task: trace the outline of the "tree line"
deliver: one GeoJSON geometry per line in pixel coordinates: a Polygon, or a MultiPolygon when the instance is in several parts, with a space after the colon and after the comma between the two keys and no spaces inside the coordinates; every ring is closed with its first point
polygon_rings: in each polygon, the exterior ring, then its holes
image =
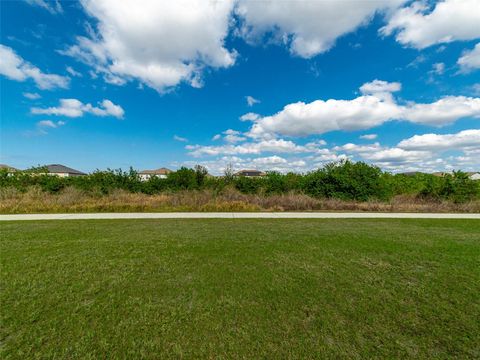
{"type": "Polygon", "coordinates": [[[343,200],[370,201],[371,200],[388,201],[397,195],[412,195],[433,201],[448,200],[459,203],[480,199],[480,181],[472,181],[465,172],[458,171],[442,176],[420,173],[410,175],[385,172],[378,167],[362,162],[346,161],[330,163],[319,169],[302,174],[290,173],[268,172],[264,177],[250,177],[234,176],[232,171],[228,169],[223,176],[215,177],[209,176],[206,168],[198,165],[193,168],[183,167],[171,173],[165,178],[153,177],[146,181],[141,181],[138,172],[131,168],[127,171],[119,169],[98,170],[85,176],[71,177],[62,177],[47,175],[41,167],[9,174],[6,170],[0,171],[0,188],[13,187],[20,191],[27,191],[29,187],[36,186],[49,193],[57,193],[70,186],[85,191],[101,194],[108,194],[117,189],[135,193],[154,194],[184,190],[200,190],[207,189],[220,193],[225,187],[233,187],[242,193],[268,195],[272,194],[301,193],[317,198],[333,198],[343,200]]]}

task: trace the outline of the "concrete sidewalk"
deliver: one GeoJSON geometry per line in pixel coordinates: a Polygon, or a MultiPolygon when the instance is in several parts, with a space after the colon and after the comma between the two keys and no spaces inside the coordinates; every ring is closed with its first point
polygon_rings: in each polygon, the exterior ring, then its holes
{"type": "Polygon", "coordinates": [[[0,221],[35,220],[67,220],[90,219],[217,219],[259,219],[263,218],[270,219],[340,219],[352,218],[367,219],[378,218],[397,219],[476,219],[480,220],[480,214],[440,213],[406,213],[352,212],[253,212],[249,213],[229,212],[222,213],[218,212],[171,212],[169,213],[82,213],[60,214],[26,214],[0,215],[0,221]]]}

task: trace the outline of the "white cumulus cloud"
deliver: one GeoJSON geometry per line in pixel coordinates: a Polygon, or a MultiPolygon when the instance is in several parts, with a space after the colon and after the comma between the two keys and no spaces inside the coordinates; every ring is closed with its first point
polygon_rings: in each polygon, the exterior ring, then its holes
{"type": "Polygon", "coordinates": [[[241,116],[240,119],[242,121],[254,121],[260,118],[260,115],[252,112],[250,112],[241,116]]]}
{"type": "Polygon", "coordinates": [[[97,29],[88,37],[77,37],[77,43],[61,53],[75,57],[94,67],[97,72],[102,74],[107,82],[120,85],[130,80],[134,79],[161,92],[182,82],[186,82],[193,86],[201,86],[201,72],[206,65],[215,68],[229,67],[235,63],[235,51],[226,49],[224,40],[228,33],[230,17],[234,4],[233,0],[216,1],[190,0],[165,1],[155,0],[142,1],[141,7],[136,0],[117,1],[113,0],[82,0],[81,4],[87,13],[98,21],[97,29]]]}
{"type": "Polygon", "coordinates": [[[457,149],[468,149],[475,148],[480,149],[480,129],[472,129],[470,130],[465,130],[452,134],[435,134],[431,133],[422,135],[416,135],[410,138],[401,141],[398,145],[398,147],[408,150],[420,150],[435,151],[457,149]]]}
{"type": "Polygon", "coordinates": [[[265,152],[282,153],[302,153],[315,151],[314,149],[299,145],[289,140],[279,139],[270,139],[266,140],[262,140],[257,142],[250,142],[237,145],[230,144],[217,146],[187,145],[186,148],[189,152],[189,154],[195,157],[221,155],[235,155],[256,154],[260,154],[265,152]]]}
{"type": "Polygon", "coordinates": [[[335,0],[309,1],[294,0],[288,1],[263,1],[239,0],[236,10],[237,15],[242,19],[242,25],[239,33],[250,42],[261,38],[266,34],[270,34],[280,42],[284,42],[289,48],[292,53],[304,58],[308,58],[329,50],[334,44],[337,38],[353,31],[368,22],[375,14],[391,11],[406,1],[402,0],[339,1],[335,0]]]}
{"type": "MultiPolygon", "coordinates": [[[[480,43],[477,43],[475,47],[472,50],[464,52],[464,54],[458,59],[457,63],[460,67],[462,72],[470,72],[474,70],[480,69],[480,43]]],[[[480,13],[480,8],[479,11],[480,13]]]]}
{"type": "Polygon", "coordinates": [[[388,92],[387,93],[397,92],[401,90],[401,83],[397,82],[389,82],[381,80],[376,79],[371,82],[363,84],[360,88],[361,93],[364,94],[375,94],[388,92]]]}
{"type": "Polygon", "coordinates": [[[35,107],[31,108],[31,114],[40,114],[73,117],[81,117],[87,112],[96,116],[112,116],[118,118],[123,118],[124,114],[124,109],[120,106],[115,104],[111,101],[106,99],[101,102],[98,107],[83,103],[79,100],[75,99],[60,99],[58,107],[41,108],[35,107]]]}
{"type": "Polygon", "coordinates": [[[380,166],[382,169],[395,172],[410,171],[421,171],[425,172],[442,171],[457,169],[470,170],[478,168],[480,153],[480,129],[471,129],[452,134],[432,134],[416,135],[403,140],[395,146],[382,145],[378,142],[367,144],[346,143],[328,148],[323,140],[316,141],[303,145],[290,141],[280,139],[274,140],[264,140],[247,142],[240,145],[204,146],[197,145],[185,146],[189,153],[197,158],[204,158],[200,162],[215,173],[222,172],[228,162],[237,169],[246,168],[254,168],[264,170],[274,170],[283,172],[294,171],[308,171],[322,166],[329,162],[350,159],[354,161],[362,161],[380,166]],[[451,155],[450,150],[455,150],[461,154],[451,155]],[[271,153],[266,157],[263,153],[271,153]]]}
{"type": "Polygon", "coordinates": [[[408,121],[435,126],[441,126],[449,124],[459,119],[467,117],[474,117],[478,118],[480,115],[480,98],[467,97],[463,96],[447,96],[435,102],[423,104],[421,103],[415,104],[413,103],[404,107],[402,118],[408,121]]]}
{"type": "Polygon", "coordinates": [[[272,116],[250,116],[253,123],[248,135],[255,138],[270,137],[275,135],[302,136],[324,133],[337,130],[352,131],[372,128],[392,120],[407,121],[435,126],[441,126],[452,123],[459,119],[467,117],[480,117],[480,98],[460,96],[446,96],[437,101],[430,103],[418,103],[410,102],[405,105],[399,104],[392,95],[391,91],[398,91],[402,85],[398,83],[389,83],[384,81],[376,80],[365,84],[360,88],[363,95],[351,100],[317,100],[310,103],[299,102],[286,105],[282,110],[272,116]]]}
{"type": "Polygon", "coordinates": [[[320,134],[337,130],[358,130],[371,128],[382,124],[386,121],[399,117],[400,113],[399,107],[393,102],[384,100],[375,96],[369,95],[367,96],[361,96],[352,100],[317,100],[310,103],[299,102],[287,105],[279,112],[273,115],[261,118],[255,122],[250,131],[251,137],[261,137],[273,134],[279,134],[291,136],[305,136],[315,134],[320,134]]]}
{"type": "Polygon", "coordinates": [[[379,31],[385,35],[396,34],[396,40],[402,44],[422,49],[435,44],[457,41],[473,40],[480,37],[480,6],[478,0],[445,0],[434,3],[433,9],[426,1],[415,1],[409,6],[397,10],[389,20],[387,25],[379,31]]]}
{"type": "Polygon", "coordinates": [[[12,80],[23,82],[30,78],[34,81],[38,88],[46,90],[57,88],[68,88],[70,78],[54,74],[48,74],[43,72],[37,67],[24,60],[11,48],[0,44],[0,74],[12,80]]]}

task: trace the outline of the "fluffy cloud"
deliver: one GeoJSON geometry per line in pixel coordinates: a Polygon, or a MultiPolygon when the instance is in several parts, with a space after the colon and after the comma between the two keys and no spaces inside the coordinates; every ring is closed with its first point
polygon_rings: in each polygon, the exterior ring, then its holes
{"type": "Polygon", "coordinates": [[[213,137],[213,140],[218,140],[222,138],[227,142],[232,143],[237,143],[243,141],[244,141],[248,138],[242,136],[241,132],[235,130],[229,129],[220,134],[218,134],[213,137]],[[221,135],[223,134],[224,136],[221,135]]]}
{"type": "Polygon", "coordinates": [[[272,156],[251,158],[252,157],[243,158],[236,156],[224,156],[213,160],[193,161],[187,161],[182,163],[181,165],[192,167],[197,164],[203,165],[208,169],[209,173],[216,174],[223,174],[226,168],[230,166],[232,167],[234,171],[238,171],[242,169],[257,169],[265,171],[276,171],[284,173],[293,171],[296,172],[304,172],[310,169],[306,161],[301,159],[281,157],[277,155],[272,156]]]}
{"type": "Polygon", "coordinates": [[[68,88],[69,82],[69,78],[60,75],[43,73],[39,68],[29,63],[16,54],[12,48],[0,44],[0,74],[3,75],[12,80],[21,81],[25,81],[28,79],[32,79],[36,84],[38,88],[46,90],[57,88],[68,88]]]}
{"type": "Polygon", "coordinates": [[[398,147],[408,150],[415,150],[438,151],[456,149],[460,149],[462,150],[475,148],[480,150],[480,130],[476,129],[466,130],[453,134],[442,134],[444,135],[429,133],[431,134],[417,135],[399,142],[398,147]]]}
{"type": "Polygon", "coordinates": [[[286,140],[277,141],[271,140],[245,143],[237,146],[229,145],[212,147],[195,145],[186,147],[194,157],[208,156],[210,160],[200,160],[201,164],[206,166],[214,173],[222,173],[227,163],[231,163],[235,169],[248,168],[286,172],[292,171],[303,172],[315,169],[329,162],[350,159],[356,161],[365,161],[379,166],[385,170],[396,172],[407,171],[420,171],[429,172],[456,169],[472,170],[478,167],[478,159],[480,155],[480,129],[463,130],[454,134],[433,134],[417,135],[404,140],[392,147],[383,145],[378,142],[367,144],[360,144],[348,143],[330,148],[324,147],[326,143],[321,140],[302,145],[286,140]],[[448,155],[450,150],[455,150],[462,153],[454,156],[448,155]],[[256,155],[260,155],[264,153],[274,153],[269,156],[250,157],[256,155]]]}
{"type": "Polygon", "coordinates": [[[352,31],[369,21],[376,13],[390,11],[405,2],[404,0],[388,0],[360,1],[356,2],[328,0],[320,1],[260,1],[240,0],[236,9],[236,13],[242,20],[242,25],[239,33],[248,40],[253,41],[262,37],[266,34],[273,34],[274,38],[287,44],[293,54],[306,58],[311,57],[328,50],[333,46],[337,38],[352,31]]]}
{"type": "Polygon", "coordinates": [[[240,119],[242,121],[254,121],[260,118],[260,115],[252,112],[250,112],[241,116],[240,119]]]}
{"type": "Polygon", "coordinates": [[[120,106],[115,104],[109,100],[103,100],[98,108],[89,104],[85,104],[76,99],[60,99],[60,103],[58,107],[40,108],[35,107],[31,109],[31,114],[40,114],[73,117],[80,117],[87,113],[97,116],[113,116],[117,118],[123,118],[124,114],[124,109],[120,106]]]}
{"type": "Polygon", "coordinates": [[[420,168],[430,161],[433,155],[430,151],[426,151],[408,150],[397,147],[389,147],[383,146],[378,143],[362,145],[348,143],[341,146],[337,146],[332,149],[335,154],[343,152],[348,154],[348,158],[355,160],[362,160],[379,166],[385,169],[397,171],[402,170],[411,170],[411,168],[417,166],[420,168]]]}
{"type": "Polygon", "coordinates": [[[374,96],[362,96],[352,100],[317,100],[311,103],[299,102],[287,105],[281,111],[274,115],[261,118],[255,122],[250,131],[251,137],[261,137],[271,134],[279,134],[291,136],[305,136],[315,134],[320,134],[336,130],[354,130],[367,129],[380,125],[384,122],[398,117],[400,113],[397,105],[391,102],[387,102],[374,96]]]}
{"type": "Polygon", "coordinates": [[[335,153],[342,152],[347,152],[353,159],[362,160],[378,165],[387,170],[402,171],[418,170],[425,171],[445,170],[457,168],[470,168],[478,166],[478,159],[480,155],[480,130],[475,129],[471,129],[452,134],[433,134],[416,135],[410,138],[403,140],[394,147],[383,146],[378,143],[366,145],[361,145],[349,143],[341,146],[337,146],[332,149],[335,153]],[[442,158],[441,154],[451,150],[456,150],[464,153],[460,156],[442,158]]]}
{"type": "Polygon", "coordinates": [[[360,88],[361,93],[364,94],[369,94],[388,93],[397,92],[401,90],[401,84],[398,82],[389,82],[381,80],[376,79],[371,82],[363,84],[360,88]]]}
{"type": "Polygon", "coordinates": [[[409,102],[405,105],[398,104],[390,92],[400,90],[400,84],[377,80],[362,85],[360,89],[363,95],[351,100],[317,100],[310,103],[299,102],[287,105],[279,112],[271,116],[261,117],[255,114],[246,114],[254,123],[249,132],[249,136],[256,138],[269,137],[277,134],[291,136],[304,136],[338,130],[352,131],[371,128],[392,120],[400,120],[436,126],[443,126],[465,117],[480,117],[480,98],[476,98],[461,96],[447,96],[435,102],[426,104],[409,102]]]}
{"type": "Polygon", "coordinates": [[[480,69],[480,43],[477,43],[475,47],[471,51],[467,51],[458,59],[457,63],[460,67],[462,72],[470,72],[474,70],[480,69]]]}
{"type": "Polygon", "coordinates": [[[350,143],[345,144],[341,146],[336,146],[332,149],[335,151],[344,151],[350,153],[372,153],[377,152],[382,149],[381,148],[380,144],[377,142],[372,144],[366,145],[361,145],[350,143]]]}
{"type": "Polygon", "coordinates": [[[411,104],[405,107],[403,111],[403,119],[416,123],[438,126],[442,126],[452,123],[458,119],[468,117],[480,117],[480,98],[476,98],[461,96],[447,96],[435,102],[427,104],[411,104]]]}
{"type": "Polygon", "coordinates": [[[362,157],[364,159],[379,165],[386,164],[390,164],[395,166],[408,164],[415,163],[419,164],[420,162],[424,161],[429,154],[424,152],[418,151],[409,151],[399,148],[388,148],[384,149],[370,153],[363,154],[362,157]]]}
{"type": "Polygon", "coordinates": [[[390,19],[387,25],[380,30],[382,34],[387,35],[396,34],[396,40],[402,44],[411,46],[420,49],[436,44],[443,43],[447,43],[459,40],[472,40],[480,37],[480,13],[478,0],[444,0],[436,3],[432,10],[425,1],[417,1],[407,7],[398,10],[390,19]]]}
{"type": "Polygon", "coordinates": [[[61,53],[75,57],[94,67],[96,71],[103,74],[106,81],[115,84],[122,84],[132,79],[136,79],[142,83],[159,91],[163,91],[184,81],[194,86],[201,86],[200,74],[203,67],[208,66],[218,68],[231,66],[235,61],[235,52],[227,50],[224,45],[224,40],[228,33],[230,17],[234,4],[233,0],[215,1],[194,0],[162,1],[152,0],[144,1],[140,7],[135,0],[118,1],[114,0],[82,0],[81,4],[87,13],[98,21],[97,32],[92,31],[89,37],[77,37],[77,43],[61,53]]]}
{"type": "MultiPolygon", "coordinates": [[[[205,67],[222,68],[231,66],[235,63],[236,51],[225,46],[225,38],[232,32],[252,43],[267,38],[271,41],[283,43],[297,56],[308,58],[329,50],[338,38],[366,24],[377,14],[384,14],[389,23],[380,30],[385,35],[396,33],[398,41],[420,48],[437,43],[480,38],[480,31],[476,25],[480,21],[477,0],[447,0],[437,3],[433,9],[418,1],[406,7],[400,8],[408,0],[337,1],[333,0],[315,1],[272,1],[230,0],[221,1],[183,0],[170,2],[151,0],[144,1],[141,7],[135,5],[135,0],[116,1],[112,0],[81,0],[82,7],[97,23],[96,29],[89,28],[88,36],[78,36],[75,44],[60,52],[88,64],[109,83],[119,85],[135,79],[161,92],[184,82],[196,87],[202,86],[201,74],[205,67]]],[[[250,96],[246,98],[250,107],[256,99],[250,96]]]]}
{"type": "Polygon", "coordinates": [[[202,156],[231,155],[260,154],[265,152],[282,153],[302,153],[315,151],[314,147],[304,146],[298,145],[291,141],[282,139],[271,139],[267,140],[263,140],[256,142],[251,142],[238,145],[226,144],[228,145],[214,146],[187,145],[186,148],[191,156],[198,157],[202,156]]]}

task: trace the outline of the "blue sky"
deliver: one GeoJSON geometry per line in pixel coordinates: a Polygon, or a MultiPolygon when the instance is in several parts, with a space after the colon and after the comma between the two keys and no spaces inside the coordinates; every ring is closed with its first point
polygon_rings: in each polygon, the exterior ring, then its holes
{"type": "Polygon", "coordinates": [[[204,164],[213,173],[221,173],[227,164],[240,168],[302,172],[345,158],[369,162],[391,171],[479,170],[480,163],[480,4],[478,0],[413,1],[393,0],[386,1],[299,2],[209,1],[147,2],[141,7],[134,1],[91,0],[62,2],[30,0],[1,2],[0,82],[1,90],[1,133],[0,162],[19,168],[27,168],[38,164],[59,163],[85,171],[133,166],[136,170],[204,164]]]}

